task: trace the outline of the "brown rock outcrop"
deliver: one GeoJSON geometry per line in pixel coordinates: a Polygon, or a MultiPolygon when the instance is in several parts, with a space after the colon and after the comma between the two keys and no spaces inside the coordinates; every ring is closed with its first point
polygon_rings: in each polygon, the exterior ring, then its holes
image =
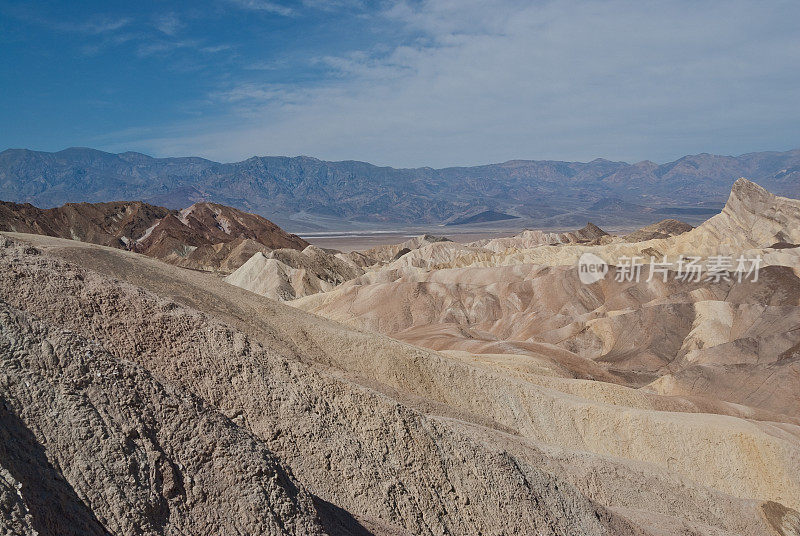
{"type": "Polygon", "coordinates": [[[182,211],[173,211],[141,202],[87,203],[68,204],[57,208],[42,210],[31,205],[0,202],[0,231],[31,233],[70,239],[136,251],[186,268],[231,273],[257,252],[280,248],[292,248],[300,250],[308,246],[307,242],[295,235],[287,233],[265,218],[221,205],[205,202],[197,203],[182,211]]]}
{"type": "Polygon", "coordinates": [[[623,237],[627,242],[639,242],[656,239],[660,239],[672,237],[692,230],[693,226],[675,219],[665,219],[637,230],[623,237]]]}

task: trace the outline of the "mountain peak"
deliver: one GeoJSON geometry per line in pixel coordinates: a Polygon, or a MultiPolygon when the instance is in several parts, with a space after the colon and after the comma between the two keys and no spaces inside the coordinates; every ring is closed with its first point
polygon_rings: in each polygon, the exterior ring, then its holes
{"type": "Polygon", "coordinates": [[[732,187],[730,195],[722,213],[704,223],[701,227],[715,229],[714,236],[739,235],[747,237],[750,241],[749,247],[765,247],[777,242],[800,243],[800,200],[776,196],[758,184],[744,178],[739,178],[732,187]]]}
{"type": "Polygon", "coordinates": [[[729,198],[723,210],[741,215],[744,211],[751,214],[757,214],[765,207],[773,205],[776,196],[761,186],[743,177],[741,177],[733,184],[729,198]]]}
{"type": "Polygon", "coordinates": [[[732,187],[731,194],[738,197],[747,196],[774,196],[764,188],[756,183],[749,180],[743,177],[741,177],[735,181],[732,187]]]}

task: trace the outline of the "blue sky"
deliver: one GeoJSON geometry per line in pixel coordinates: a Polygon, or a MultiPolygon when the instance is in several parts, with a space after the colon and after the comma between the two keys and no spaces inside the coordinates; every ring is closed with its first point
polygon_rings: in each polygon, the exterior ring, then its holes
{"type": "Polygon", "coordinates": [[[23,147],[44,150],[89,146],[112,151],[136,150],[157,156],[198,155],[227,162],[254,155],[305,154],[327,159],[356,159],[394,166],[467,165],[519,158],[585,160],[601,157],[631,161],[650,159],[661,162],[696,152],[733,153],[800,148],[800,1],[595,1],[441,0],[382,2],[351,0],[209,0],[196,2],[0,2],[0,148],[23,147]]]}

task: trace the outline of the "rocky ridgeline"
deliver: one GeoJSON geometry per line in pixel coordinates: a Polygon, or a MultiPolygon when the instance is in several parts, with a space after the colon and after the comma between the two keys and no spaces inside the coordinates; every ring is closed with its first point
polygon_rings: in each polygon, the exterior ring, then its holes
{"type": "Polygon", "coordinates": [[[180,211],[173,211],[141,202],[87,203],[72,203],[56,208],[43,210],[28,204],[19,204],[0,201],[0,231],[31,233],[76,240],[138,252],[173,264],[192,269],[230,273],[240,266],[256,252],[279,248],[303,249],[309,244],[295,235],[289,234],[265,218],[213,203],[200,202],[180,211]]]}
{"type": "Polygon", "coordinates": [[[770,152],[752,153],[734,157],[706,154],[690,155],[668,163],[611,161],[599,158],[589,162],[570,162],[517,160],[473,167],[396,169],[353,161],[331,162],[309,157],[253,157],[236,163],[218,163],[199,158],[154,158],[133,152],[114,154],[85,148],[72,148],[53,153],[14,149],[0,152],[0,199],[31,202],[41,206],[55,206],[71,200],[141,199],[170,208],[185,207],[202,199],[217,200],[246,212],[259,210],[284,223],[298,217],[314,220],[375,222],[402,225],[436,224],[516,217],[538,227],[572,227],[588,220],[630,224],[634,219],[652,221],[655,207],[702,207],[701,202],[723,202],[735,177],[748,176],[782,195],[800,197],[800,149],[780,153],[770,152]]]}

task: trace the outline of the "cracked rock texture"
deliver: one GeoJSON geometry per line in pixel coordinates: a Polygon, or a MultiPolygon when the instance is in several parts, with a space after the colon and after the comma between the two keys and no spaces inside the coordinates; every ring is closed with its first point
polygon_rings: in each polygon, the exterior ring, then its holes
{"type": "Polygon", "coordinates": [[[2,386],[0,456],[4,486],[2,496],[9,513],[6,527],[13,532],[52,534],[318,534],[323,534],[311,497],[261,441],[185,390],[161,383],[139,365],[112,356],[100,346],[62,328],[47,326],[3,302],[0,306],[0,382],[2,386]]]}

